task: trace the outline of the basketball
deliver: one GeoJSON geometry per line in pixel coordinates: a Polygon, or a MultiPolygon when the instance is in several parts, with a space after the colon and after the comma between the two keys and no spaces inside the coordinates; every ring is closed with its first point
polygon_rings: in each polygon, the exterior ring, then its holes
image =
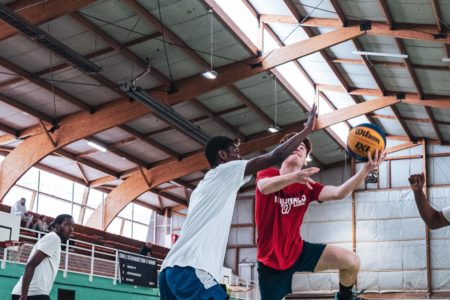
{"type": "Polygon", "coordinates": [[[386,139],[385,134],[378,126],[371,124],[361,124],[351,129],[347,138],[347,151],[351,157],[353,157],[358,160],[364,162],[368,162],[368,156],[369,150],[373,159],[376,149],[380,152],[385,149],[386,145],[386,139]]]}

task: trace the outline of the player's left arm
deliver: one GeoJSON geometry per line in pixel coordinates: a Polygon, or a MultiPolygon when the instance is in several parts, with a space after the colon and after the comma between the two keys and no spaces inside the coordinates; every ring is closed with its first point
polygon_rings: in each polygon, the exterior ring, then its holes
{"type": "Polygon", "coordinates": [[[369,151],[368,157],[368,161],[363,167],[360,171],[346,181],[340,186],[334,186],[328,185],[323,188],[319,195],[318,200],[320,201],[337,200],[345,198],[349,194],[356,189],[356,188],[360,183],[366,177],[368,173],[377,168],[384,160],[386,156],[386,152],[384,151],[380,153],[376,150],[373,160],[369,151]]]}

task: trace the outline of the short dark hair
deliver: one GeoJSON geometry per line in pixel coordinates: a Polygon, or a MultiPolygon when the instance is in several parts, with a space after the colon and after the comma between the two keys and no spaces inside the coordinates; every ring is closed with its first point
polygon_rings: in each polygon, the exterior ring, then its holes
{"type": "Polygon", "coordinates": [[[62,215],[58,215],[54,220],[53,222],[55,226],[57,224],[61,225],[64,221],[65,219],[70,218],[68,219],[73,219],[73,217],[71,215],[67,214],[60,214],[62,215]]]}
{"type": "MultiPolygon", "coordinates": [[[[303,142],[305,144],[307,152],[307,156],[308,155],[312,152],[312,143],[309,137],[306,137],[303,142]]],[[[280,144],[282,144],[297,134],[297,132],[292,132],[285,134],[280,140],[280,144]]]]}
{"type": "Polygon", "coordinates": [[[206,145],[204,153],[211,167],[214,168],[219,164],[218,161],[218,152],[221,150],[225,150],[230,146],[234,145],[235,144],[234,140],[228,137],[224,136],[217,136],[212,138],[211,138],[206,145]]]}

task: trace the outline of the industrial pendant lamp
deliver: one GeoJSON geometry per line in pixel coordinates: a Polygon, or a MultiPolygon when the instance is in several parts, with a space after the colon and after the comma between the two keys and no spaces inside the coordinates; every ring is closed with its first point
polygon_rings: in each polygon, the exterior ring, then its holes
{"type": "Polygon", "coordinates": [[[268,131],[271,133],[277,133],[281,131],[281,128],[278,126],[277,121],[277,80],[275,76],[273,75],[272,75],[274,79],[274,113],[274,122],[273,124],[269,126],[268,131]]]}
{"type": "Polygon", "coordinates": [[[211,9],[209,10],[210,18],[210,69],[202,73],[202,75],[204,78],[212,80],[217,78],[218,74],[213,68],[213,25],[214,21],[213,10],[211,9]]]}

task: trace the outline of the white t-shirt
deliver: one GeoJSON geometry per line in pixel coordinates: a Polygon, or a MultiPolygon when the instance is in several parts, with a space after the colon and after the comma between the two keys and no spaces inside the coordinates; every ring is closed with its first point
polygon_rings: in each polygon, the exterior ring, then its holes
{"type": "Polygon", "coordinates": [[[21,205],[23,204],[19,200],[14,203],[14,204],[11,208],[11,209],[10,213],[14,215],[18,215],[22,217],[23,217],[27,210],[25,205],[21,205]]]}
{"type": "MultiPolygon", "coordinates": [[[[47,257],[43,259],[41,263],[37,266],[29,287],[28,296],[43,295],[49,295],[59,268],[61,249],[61,239],[56,233],[50,232],[37,242],[34,246],[28,260],[29,262],[37,250],[44,252],[47,256],[47,257]]],[[[13,289],[12,294],[17,295],[21,294],[23,275],[13,289]]]]}
{"type": "Polygon", "coordinates": [[[240,187],[250,180],[251,176],[244,177],[247,160],[238,160],[221,164],[215,168],[207,172],[204,178],[198,185],[191,195],[187,216],[181,231],[179,238],[170,251],[164,261],[161,270],[167,267],[179,266],[182,267],[188,266],[208,272],[219,282],[225,254],[237,193],[240,187]]]}
{"type": "Polygon", "coordinates": [[[449,223],[450,221],[450,206],[448,207],[447,207],[443,209],[442,210],[444,216],[449,223]]]}

